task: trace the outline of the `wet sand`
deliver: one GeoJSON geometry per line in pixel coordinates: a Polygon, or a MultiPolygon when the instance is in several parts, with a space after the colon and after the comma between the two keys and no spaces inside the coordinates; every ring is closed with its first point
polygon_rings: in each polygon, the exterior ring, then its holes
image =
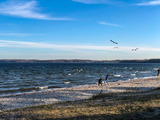
{"type": "Polygon", "coordinates": [[[36,92],[21,94],[6,96],[1,96],[0,99],[0,111],[3,110],[18,108],[31,106],[36,105],[50,104],[60,102],[71,101],[78,100],[87,99],[93,96],[94,95],[101,93],[99,92],[106,93],[118,92],[133,91],[145,91],[157,88],[158,87],[160,87],[160,77],[157,77],[153,78],[148,78],[133,80],[124,81],[110,82],[108,84],[101,86],[96,85],[98,84],[90,85],[85,85],[76,87],[68,88],[64,88],[47,90],[36,92]]]}

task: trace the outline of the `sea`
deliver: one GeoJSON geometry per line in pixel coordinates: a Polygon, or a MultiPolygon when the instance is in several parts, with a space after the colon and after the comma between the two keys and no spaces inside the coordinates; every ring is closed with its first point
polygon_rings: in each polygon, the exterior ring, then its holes
{"type": "Polygon", "coordinates": [[[25,93],[36,92],[46,90],[63,88],[70,87],[75,87],[83,85],[86,85],[97,84],[98,80],[101,77],[103,80],[107,74],[111,75],[109,78],[109,82],[132,80],[143,78],[155,77],[157,76],[157,72],[160,67],[160,63],[107,63],[0,63],[0,96],[11,95],[21,94],[25,93]]]}

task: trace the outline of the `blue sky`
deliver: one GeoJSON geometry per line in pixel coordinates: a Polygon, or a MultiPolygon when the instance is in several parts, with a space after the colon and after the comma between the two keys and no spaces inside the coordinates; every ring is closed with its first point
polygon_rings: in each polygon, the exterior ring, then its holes
{"type": "Polygon", "coordinates": [[[104,60],[127,59],[141,59],[160,58],[160,10],[160,0],[91,0],[0,0],[0,59],[47,59],[83,59],[104,60]],[[115,44],[109,41],[111,39],[119,44],[115,44]],[[136,48],[140,48],[136,51],[131,50],[136,48]]]}

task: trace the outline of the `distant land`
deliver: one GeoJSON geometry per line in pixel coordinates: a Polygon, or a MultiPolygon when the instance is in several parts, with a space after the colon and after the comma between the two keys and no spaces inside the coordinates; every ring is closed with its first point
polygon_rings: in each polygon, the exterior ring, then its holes
{"type": "Polygon", "coordinates": [[[136,60],[89,60],[73,59],[69,59],[71,60],[65,59],[49,60],[45,60],[29,59],[0,59],[0,63],[160,63],[160,59],[152,59],[136,60]]]}

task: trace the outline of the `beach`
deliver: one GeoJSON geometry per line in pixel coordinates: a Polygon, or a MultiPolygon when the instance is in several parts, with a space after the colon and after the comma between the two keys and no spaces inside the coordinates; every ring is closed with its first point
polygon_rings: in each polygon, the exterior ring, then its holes
{"type": "Polygon", "coordinates": [[[146,91],[160,87],[160,78],[158,77],[153,77],[151,78],[147,78],[135,79],[124,81],[109,82],[108,84],[101,86],[96,85],[98,84],[88,85],[84,85],[75,87],[67,88],[62,88],[46,90],[41,91],[37,92],[31,92],[18,94],[5,96],[1,96],[0,99],[0,105],[1,111],[3,110],[7,110],[11,109],[20,108],[31,106],[42,105],[57,103],[59,102],[72,101],[87,99],[91,98],[94,95],[96,95],[100,93],[111,93],[128,92],[135,92],[146,91]]]}

